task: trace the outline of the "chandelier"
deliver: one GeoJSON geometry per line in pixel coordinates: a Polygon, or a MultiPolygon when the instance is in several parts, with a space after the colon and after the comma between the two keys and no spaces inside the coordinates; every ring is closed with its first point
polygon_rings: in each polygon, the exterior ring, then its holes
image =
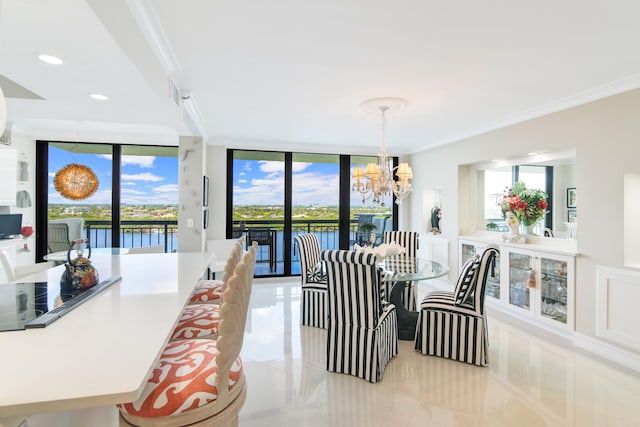
{"type": "Polygon", "coordinates": [[[54,187],[64,198],[75,200],[82,200],[87,198],[94,194],[98,187],[99,183],[97,176],[89,167],[76,163],[72,163],[62,168],[55,174],[54,181],[54,187]]]}
{"type": "Polygon", "coordinates": [[[398,98],[375,98],[362,102],[361,107],[365,112],[380,114],[382,123],[381,132],[381,150],[378,156],[377,163],[368,163],[365,169],[360,166],[354,167],[352,190],[361,193],[363,203],[371,197],[372,202],[384,206],[384,198],[393,194],[396,200],[396,204],[400,205],[403,199],[407,197],[413,189],[410,181],[413,177],[411,168],[408,163],[400,163],[397,167],[393,167],[393,159],[386,153],[386,115],[404,110],[408,104],[406,100],[398,98]]]}

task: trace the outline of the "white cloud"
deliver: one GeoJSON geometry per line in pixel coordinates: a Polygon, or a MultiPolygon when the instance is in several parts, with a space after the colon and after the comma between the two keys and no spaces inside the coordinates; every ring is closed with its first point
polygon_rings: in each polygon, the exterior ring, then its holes
{"type": "Polygon", "coordinates": [[[305,162],[292,162],[292,169],[293,173],[298,172],[300,172],[304,170],[312,164],[313,163],[305,162]]]}
{"type": "MultiPolygon", "coordinates": [[[[178,193],[179,189],[179,188],[178,184],[168,184],[160,186],[154,188],[154,192],[159,193],[167,193],[172,192],[176,194],[178,193]]],[[[176,197],[175,203],[177,204],[177,199],[176,197]]]]}
{"type": "MultiPolygon", "coordinates": [[[[148,156],[126,155],[122,155],[121,158],[121,166],[130,165],[136,165],[142,168],[152,168],[156,157],[154,156],[148,156]]],[[[108,154],[100,154],[99,157],[109,160],[112,160],[112,155],[108,154]]]]}
{"type": "Polygon", "coordinates": [[[258,161],[259,170],[265,173],[280,173],[284,172],[284,162],[280,161],[258,161]]]}
{"type": "Polygon", "coordinates": [[[147,194],[146,192],[133,189],[121,189],[121,194],[132,195],[142,195],[147,194]]]}
{"type": "MultiPolygon", "coordinates": [[[[293,204],[298,205],[338,205],[339,177],[333,174],[324,174],[317,172],[309,172],[307,173],[297,173],[293,175],[293,204]]],[[[234,187],[234,204],[239,205],[282,205],[284,201],[283,191],[284,185],[283,178],[274,172],[264,178],[252,180],[250,188],[234,187]]]]}
{"type": "Polygon", "coordinates": [[[236,182],[241,183],[243,184],[249,182],[245,179],[240,179],[236,182]]]}
{"type": "Polygon", "coordinates": [[[136,165],[142,168],[152,168],[156,157],[154,156],[143,156],[123,155],[121,158],[121,166],[130,165],[136,165]]]}
{"type": "Polygon", "coordinates": [[[121,178],[124,182],[126,180],[133,181],[139,181],[156,182],[161,181],[165,178],[149,173],[141,173],[139,174],[122,174],[121,178]]]}
{"type": "Polygon", "coordinates": [[[242,171],[242,172],[239,173],[239,176],[245,176],[246,174],[246,173],[242,171]]]}

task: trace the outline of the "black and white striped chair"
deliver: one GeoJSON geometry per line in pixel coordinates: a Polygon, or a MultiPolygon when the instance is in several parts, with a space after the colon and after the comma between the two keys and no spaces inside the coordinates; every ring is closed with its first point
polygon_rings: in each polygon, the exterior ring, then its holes
{"type": "MultiPolygon", "coordinates": [[[[418,241],[418,233],[410,231],[389,231],[384,233],[384,243],[390,244],[394,242],[405,249],[405,256],[414,258],[417,257],[418,241]]],[[[410,311],[416,311],[417,308],[416,293],[417,282],[413,281],[407,283],[402,296],[403,306],[410,311]]],[[[392,282],[385,282],[385,294],[388,300],[391,290],[392,282]]]]}
{"type": "Polygon", "coordinates": [[[326,264],[328,283],[328,299],[327,371],[343,373],[359,377],[372,382],[376,382],[382,379],[384,369],[389,360],[398,353],[397,320],[395,306],[391,304],[385,304],[381,301],[379,284],[381,271],[377,267],[377,260],[375,254],[340,250],[322,251],[321,259],[326,264]]]}
{"type": "Polygon", "coordinates": [[[321,248],[317,236],[311,233],[297,235],[294,239],[294,244],[297,248],[300,260],[302,289],[301,308],[301,324],[326,329],[327,319],[326,299],[327,297],[327,279],[326,274],[320,260],[321,248]]]}
{"type": "Polygon", "coordinates": [[[415,349],[425,355],[432,355],[456,360],[480,366],[488,366],[488,340],[487,325],[484,307],[484,301],[486,285],[488,275],[495,273],[495,259],[499,252],[497,246],[489,245],[484,250],[482,254],[468,260],[462,268],[454,292],[438,291],[430,292],[422,301],[418,317],[415,341],[415,349]]]}

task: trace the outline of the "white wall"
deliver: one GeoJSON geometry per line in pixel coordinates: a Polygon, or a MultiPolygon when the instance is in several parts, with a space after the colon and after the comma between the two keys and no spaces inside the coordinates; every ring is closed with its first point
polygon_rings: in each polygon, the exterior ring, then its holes
{"type": "MultiPolygon", "coordinates": [[[[625,172],[640,171],[640,121],[637,116],[640,109],[640,89],[628,92],[443,146],[412,155],[415,189],[411,206],[411,229],[424,230],[424,220],[421,207],[421,188],[442,187],[443,219],[441,223],[443,236],[455,242],[458,234],[465,231],[471,224],[470,187],[468,183],[468,164],[500,157],[519,157],[529,152],[557,151],[576,147],[576,186],[579,196],[578,258],[576,276],[576,332],[595,337],[595,315],[596,265],[624,268],[623,185],[625,172]]],[[[452,250],[451,267],[457,266],[457,251],[452,250]]]]}
{"type": "Polygon", "coordinates": [[[182,136],[179,139],[179,194],[178,217],[179,252],[198,252],[204,250],[205,240],[203,229],[203,187],[204,165],[206,157],[206,147],[200,137],[182,136]]]}
{"type": "Polygon", "coordinates": [[[226,172],[226,160],[227,152],[225,147],[219,146],[207,146],[207,152],[206,173],[210,180],[210,201],[209,203],[210,217],[209,227],[206,231],[206,240],[221,239],[226,239],[226,172]]]}

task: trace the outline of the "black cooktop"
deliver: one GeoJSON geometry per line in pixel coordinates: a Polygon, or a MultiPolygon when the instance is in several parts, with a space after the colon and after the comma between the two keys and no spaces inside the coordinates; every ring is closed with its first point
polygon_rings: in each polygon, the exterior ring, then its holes
{"type": "Polygon", "coordinates": [[[59,283],[37,282],[0,284],[0,332],[45,327],[66,314],[73,309],[121,279],[121,277],[110,277],[91,288],[84,290],[61,290],[59,283]]]}

